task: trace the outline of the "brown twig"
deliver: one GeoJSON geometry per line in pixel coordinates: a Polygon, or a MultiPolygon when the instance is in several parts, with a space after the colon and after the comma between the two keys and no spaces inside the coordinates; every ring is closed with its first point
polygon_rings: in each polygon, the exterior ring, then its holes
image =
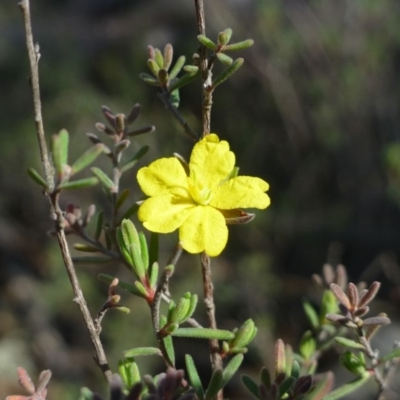
{"type": "MultiPolygon", "coordinates": [[[[201,255],[201,262],[202,268],[203,282],[204,302],[205,302],[208,319],[209,327],[213,329],[217,329],[217,326],[215,314],[215,306],[213,293],[214,289],[211,276],[211,265],[210,258],[204,251],[201,255]]],[[[213,370],[222,369],[222,359],[219,353],[219,344],[217,339],[211,339],[210,342],[211,354],[211,358],[213,370]]]]}
{"type": "MultiPolygon", "coordinates": [[[[211,121],[212,93],[212,66],[207,58],[207,52],[205,46],[200,43],[199,54],[199,67],[201,71],[203,93],[202,106],[202,138],[210,133],[211,121]]],[[[206,307],[209,327],[217,330],[217,325],[215,313],[215,306],[213,292],[214,291],[211,274],[211,263],[210,258],[204,251],[201,255],[201,260],[203,283],[204,300],[206,307]]],[[[217,339],[210,339],[211,359],[213,371],[223,368],[223,363],[219,351],[219,344],[217,339]]],[[[195,0],[197,27],[198,34],[205,35],[206,31],[205,27],[204,0],[195,0]]],[[[220,390],[216,398],[219,400],[223,400],[223,391],[220,390]]]]}
{"type": "MultiPolygon", "coordinates": [[[[202,136],[204,137],[210,133],[211,121],[212,93],[212,71],[211,73],[212,65],[207,58],[207,52],[205,46],[200,43],[199,52],[199,67],[201,71],[203,93],[202,110],[202,121],[203,131],[202,136]]],[[[203,0],[195,0],[197,27],[198,34],[206,35],[204,9],[204,4],[203,0]]]]}
{"type": "Polygon", "coordinates": [[[64,220],[63,213],[59,206],[58,199],[59,194],[54,191],[54,173],[51,165],[45,137],[41,107],[38,64],[40,56],[38,44],[34,45],[31,22],[30,9],[30,5],[29,0],[22,0],[19,4],[22,11],[24,20],[26,41],[30,66],[31,80],[35,117],[36,130],[40,149],[41,158],[48,187],[48,196],[52,213],[54,220],[57,239],[60,247],[62,256],[71,284],[74,294],[74,301],[78,304],[91,338],[95,351],[95,356],[96,362],[101,369],[107,381],[111,381],[112,374],[107,362],[104,350],[85,299],[82,292],[70,254],[64,230],[64,220]]]}

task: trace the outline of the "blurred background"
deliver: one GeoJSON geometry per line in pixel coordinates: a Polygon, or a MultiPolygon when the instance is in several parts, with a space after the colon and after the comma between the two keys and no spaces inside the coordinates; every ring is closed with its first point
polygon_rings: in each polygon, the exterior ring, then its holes
{"type": "MultiPolygon", "coordinates": [[[[312,285],[310,278],[326,262],[346,265],[352,282],[379,280],[383,283],[376,311],[386,311],[395,323],[384,330],[386,350],[399,337],[400,271],[397,260],[400,250],[400,3],[392,0],[223,0],[206,3],[207,34],[214,39],[223,28],[233,28],[232,41],[254,38],[255,46],[232,57],[245,57],[245,65],[215,93],[211,129],[229,142],[243,174],[259,176],[269,182],[272,205],[265,211],[256,211],[257,217],[251,224],[231,227],[228,247],[213,263],[219,326],[232,329],[251,316],[260,330],[240,371],[256,376],[262,365],[271,365],[274,342],[279,336],[297,348],[301,334],[308,326],[299,300],[309,296],[312,285]]],[[[47,202],[40,189],[27,178],[26,169],[31,166],[41,170],[34,124],[22,19],[16,1],[0,3],[0,243],[0,397],[23,392],[17,383],[16,367],[24,366],[33,377],[49,367],[53,372],[49,398],[76,399],[83,384],[104,394],[105,385],[94,363],[88,334],[73,297],[55,240],[47,234],[51,227],[47,202]]],[[[137,101],[144,106],[137,125],[155,124],[156,131],[133,140],[131,153],[147,143],[152,147],[139,166],[176,151],[188,158],[192,144],[157,98],[157,90],[141,81],[137,75],[147,71],[147,45],[163,48],[167,42],[174,46],[176,58],[183,53],[189,62],[197,47],[194,2],[183,0],[74,0],[64,1],[34,0],[31,4],[35,39],[41,44],[40,70],[44,119],[47,137],[65,127],[70,133],[72,161],[90,146],[85,133],[96,132],[94,123],[104,122],[100,107],[105,103],[115,112],[127,113],[137,101]]],[[[148,308],[141,300],[121,291],[123,304],[132,309],[128,316],[111,311],[104,320],[102,336],[111,366],[114,371],[123,351],[136,346],[153,345],[148,308]]],[[[77,266],[91,312],[95,314],[107,297],[107,285],[96,279],[101,272],[133,280],[119,265],[93,266],[77,266]]],[[[201,275],[198,257],[183,255],[172,283],[172,292],[177,298],[187,291],[201,293],[201,275]]],[[[201,85],[197,82],[182,90],[180,111],[194,130],[200,131],[201,85]]],[[[63,193],[62,206],[73,203],[85,210],[92,203],[107,210],[107,200],[99,185],[87,191],[63,193]]],[[[195,347],[194,357],[207,381],[209,375],[207,344],[182,340],[176,343],[179,350],[178,367],[183,367],[182,356],[195,347]]],[[[132,189],[130,204],[143,198],[135,182],[136,169],[123,178],[122,186],[132,189]]],[[[141,373],[159,373],[164,369],[158,359],[139,359],[141,373]]],[[[167,261],[178,236],[162,238],[161,266],[167,261]]],[[[226,392],[231,399],[247,399],[237,380],[226,392]]],[[[321,365],[321,372],[335,367],[328,356],[321,365]]],[[[204,306],[200,304],[196,317],[204,323],[204,306]]],[[[97,163],[110,171],[106,160],[97,163]]]]}

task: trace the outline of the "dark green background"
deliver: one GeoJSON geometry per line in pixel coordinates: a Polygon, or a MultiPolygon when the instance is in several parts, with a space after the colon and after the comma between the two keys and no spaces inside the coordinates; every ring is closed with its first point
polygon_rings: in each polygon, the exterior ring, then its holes
{"type": "MultiPolygon", "coordinates": [[[[399,2],[391,0],[315,1],[244,0],[240,1],[206,1],[207,34],[215,39],[218,32],[228,27],[233,29],[232,41],[254,38],[255,44],[251,49],[232,55],[245,57],[245,65],[215,93],[211,129],[230,142],[242,174],[260,176],[270,183],[271,206],[265,211],[257,211],[257,218],[250,225],[231,227],[228,247],[213,264],[220,327],[231,329],[252,316],[261,329],[242,370],[253,373],[272,361],[272,344],[278,336],[296,346],[306,325],[299,300],[311,287],[309,276],[319,271],[323,262],[345,263],[353,280],[383,280],[382,298],[398,308],[400,271],[397,261],[400,239],[400,151],[396,144],[400,139],[400,37],[399,2]]],[[[0,397],[16,392],[16,367],[21,364],[35,377],[41,369],[52,368],[54,378],[50,387],[50,398],[77,399],[77,387],[84,385],[102,391],[103,384],[99,373],[94,367],[88,336],[75,304],[54,239],[46,234],[51,228],[47,203],[39,188],[27,178],[26,170],[30,165],[40,169],[33,119],[22,19],[16,2],[0,2],[0,362],[0,397]]],[[[146,70],[146,45],[151,44],[162,49],[167,42],[173,44],[176,56],[183,54],[190,60],[198,45],[193,1],[184,0],[108,1],[91,0],[49,1],[32,1],[33,29],[41,50],[40,70],[45,127],[48,137],[65,127],[71,134],[71,161],[90,145],[84,133],[95,132],[94,123],[103,121],[100,108],[105,103],[115,112],[127,112],[136,101],[144,107],[137,125],[155,124],[158,130],[133,141],[131,152],[148,143],[152,149],[139,166],[176,151],[188,158],[192,144],[156,97],[156,89],[148,86],[137,77],[146,70]]],[[[113,370],[123,350],[140,345],[153,345],[148,312],[141,300],[123,293],[123,303],[131,308],[131,315],[109,314],[104,321],[103,337],[113,370]]],[[[100,271],[133,279],[116,265],[107,267],[77,267],[93,314],[105,300],[107,287],[95,278],[100,271]]],[[[184,255],[172,287],[176,298],[188,290],[201,294],[199,261],[196,257],[184,255]]],[[[195,130],[200,130],[201,85],[197,82],[181,91],[181,112],[195,130]]],[[[108,206],[101,188],[96,187],[85,192],[73,192],[63,195],[61,204],[77,203],[84,209],[94,201],[99,208],[108,206]]],[[[196,348],[195,357],[207,376],[207,345],[188,341],[177,342],[182,354],[196,348]]],[[[141,199],[133,170],[122,180],[122,186],[132,188],[131,202],[141,199]]],[[[166,263],[177,236],[162,239],[161,263],[166,263]]],[[[161,372],[161,363],[139,360],[142,372],[161,372]]],[[[233,385],[230,398],[244,398],[233,385]]],[[[199,306],[198,319],[204,321],[204,307],[199,306]]],[[[330,368],[328,359],[321,370],[330,368]]],[[[388,310],[395,319],[395,307],[388,310]]],[[[99,162],[107,171],[107,162],[99,162]]],[[[382,303],[378,311],[389,306],[382,303]]]]}

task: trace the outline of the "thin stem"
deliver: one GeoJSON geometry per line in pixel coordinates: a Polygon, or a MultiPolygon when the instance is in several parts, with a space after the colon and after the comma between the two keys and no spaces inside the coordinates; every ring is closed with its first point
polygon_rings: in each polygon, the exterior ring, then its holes
{"type": "Polygon", "coordinates": [[[174,106],[171,102],[169,98],[163,93],[158,93],[158,96],[165,106],[179,123],[182,127],[184,131],[192,140],[197,141],[199,140],[199,136],[192,130],[186,121],[179,112],[174,106]]]}
{"type": "MultiPolygon", "coordinates": [[[[203,137],[210,133],[211,121],[212,93],[212,65],[207,58],[207,51],[204,45],[200,43],[199,52],[199,67],[201,72],[203,93],[202,112],[203,137]]],[[[205,35],[206,33],[205,25],[204,6],[203,0],[195,0],[197,27],[198,34],[205,35]]]]}
{"type": "MultiPolygon", "coordinates": [[[[214,289],[211,276],[211,265],[210,258],[204,251],[201,255],[201,260],[203,280],[204,303],[205,303],[208,320],[209,327],[213,329],[217,329],[217,324],[215,314],[215,306],[213,293],[214,289]]],[[[222,359],[219,352],[219,344],[217,339],[211,339],[210,342],[211,354],[211,358],[213,370],[222,369],[223,365],[222,363],[222,359]]]]}
{"type": "Polygon", "coordinates": [[[25,32],[25,36],[30,67],[30,74],[31,72],[30,80],[32,89],[34,108],[36,129],[42,163],[49,191],[54,190],[54,178],[53,180],[54,173],[51,165],[46,143],[41,107],[39,76],[38,64],[40,57],[40,50],[38,42],[34,45],[31,21],[30,8],[29,0],[23,0],[18,4],[23,14],[25,32]]]}
{"type": "Polygon", "coordinates": [[[54,191],[54,174],[46,144],[41,107],[38,63],[40,58],[39,45],[34,45],[31,22],[30,9],[30,5],[29,0],[22,0],[19,4],[22,11],[24,20],[26,41],[30,66],[31,80],[35,117],[36,130],[40,149],[41,158],[49,191],[48,196],[50,203],[51,212],[54,219],[56,234],[62,256],[71,284],[75,296],[74,301],[78,304],[90,335],[95,352],[95,356],[96,362],[101,369],[108,382],[111,381],[112,376],[99,335],[97,331],[81,289],[71,257],[65,235],[64,228],[64,219],[62,211],[59,206],[58,201],[59,193],[54,191]]]}

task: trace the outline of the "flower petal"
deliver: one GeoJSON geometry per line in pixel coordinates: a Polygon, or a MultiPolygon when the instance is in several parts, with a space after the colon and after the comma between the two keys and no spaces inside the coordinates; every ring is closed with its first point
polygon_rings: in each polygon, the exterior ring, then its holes
{"type": "Polygon", "coordinates": [[[197,179],[202,187],[207,187],[211,189],[216,186],[232,172],[235,164],[235,157],[234,153],[230,151],[228,142],[224,141],[219,141],[217,134],[210,134],[206,136],[194,146],[191,156],[189,165],[191,173],[191,177],[197,179]]]}
{"type": "Polygon", "coordinates": [[[188,217],[193,211],[196,206],[191,200],[176,196],[167,192],[165,195],[157,196],[148,199],[139,207],[138,216],[139,219],[147,229],[153,232],[164,233],[172,232],[181,226],[188,217]]]}
{"type": "Polygon", "coordinates": [[[144,167],[139,170],[137,176],[138,181],[141,188],[144,193],[149,196],[154,196],[169,192],[171,188],[178,187],[187,188],[187,176],[183,167],[179,161],[176,158],[173,157],[169,158],[162,158],[155,161],[147,167],[144,167]]]}
{"type": "Polygon", "coordinates": [[[204,251],[210,256],[216,256],[220,254],[226,245],[228,237],[228,229],[225,223],[225,219],[221,212],[209,206],[197,206],[196,208],[185,221],[180,228],[179,234],[182,247],[190,253],[199,253],[204,251]]]}
{"type": "Polygon", "coordinates": [[[265,192],[269,187],[268,183],[261,179],[256,177],[240,176],[226,181],[225,183],[213,190],[212,199],[210,205],[217,208],[226,210],[238,208],[253,208],[266,209],[270,204],[270,198],[265,192]]]}

